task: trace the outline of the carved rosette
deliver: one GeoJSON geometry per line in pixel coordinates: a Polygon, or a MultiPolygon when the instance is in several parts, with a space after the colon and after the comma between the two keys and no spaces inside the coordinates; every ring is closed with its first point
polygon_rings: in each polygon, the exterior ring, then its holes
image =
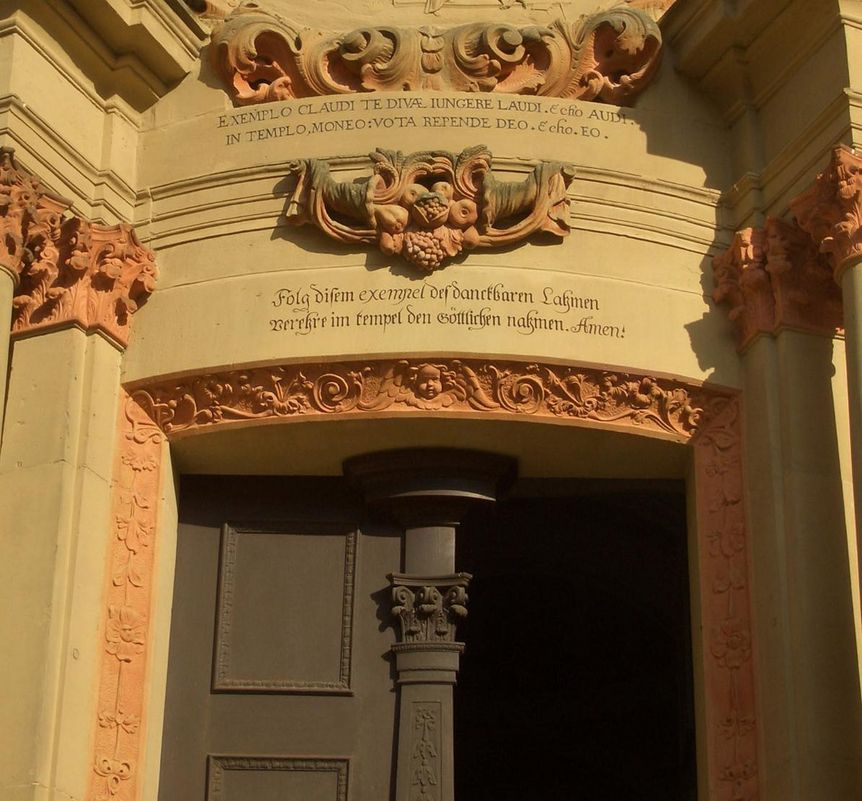
{"type": "Polygon", "coordinates": [[[460,573],[448,576],[432,577],[419,577],[394,574],[390,576],[392,588],[392,615],[400,623],[400,643],[451,643],[456,641],[456,628],[458,620],[467,617],[467,587],[471,578],[470,574],[460,573]]]}
{"type": "Polygon", "coordinates": [[[841,291],[832,278],[832,270],[827,257],[820,253],[808,234],[799,227],[776,218],[769,218],[763,228],[746,228],[736,233],[731,247],[713,259],[715,287],[713,299],[728,306],[730,319],[735,323],[738,333],[740,349],[746,348],[759,333],[774,333],[785,327],[832,336],[843,324],[841,291]]]}
{"type": "Polygon", "coordinates": [[[829,167],[819,175],[811,188],[791,202],[791,210],[803,230],[808,233],[821,252],[829,255],[836,281],[840,282],[841,276],[846,268],[862,259],[862,156],[845,146],[841,145],[834,149],[829,167]]]}
{"type": "Polygon", "coordinates": [[[636,7],[621,6],[572,21],[558,20],[548,26],[516,27],[500,23],[475,23],[448,29],[425,26],[417,29],[386,26],[367,27],[340,34],[298,28],[291,23],[251,7],[241,7],[212,33],[213,61],[236,104],[243,105],[296,98],[361,92],[435,90],[523,94],[628,104],[649,84],[657,69],[661,53],[661,32],[649,13],[636,7]]]}
{"type": "Polygon", "coordinates": [[[376,244],[385,255],[400,255],[422,272],[431,272],[443,266],[446,260],[477,247],[498,247],[515,243],[540,230],[562,238],[569,233],[567,188],[574,176],[574,167],[556,162],[539,162],[523,181],[501,182],[491,173],[491,153],[482,145],[455,154],[442,151],[429,151],[410,154],[380,149],[371,154],[372,175],[361,181],[334,181],[328,161],[315,159],[301,160],[290,165],[295,184],[286,206],[285,222],[296,225],[311,223],[339,242],[376,244]]]}
{"type": "Polygon", "coordinates": [[[39,180],[21,170],[10,149],[0,148],[0,266],[10,271],[17,280],[13,304],[12,332],[21,334],[40,329],[73,323],[88,331],[100,331],[124,348],[128,341],[131,316],[154,289],[157,273],[153,253],[141,245],[133,229],[129,225],[101,226],[68,214],[71,204],[46,192],[39,180]]]}
{"type": "Polygon", "coordinates": [[[680,441],[688,439],[698,428],[704,398],[679,382],[618,372],[499,361],[462,360],[421,361],[417,360],[382,361],[371,364],[355,362],[297,367],[266,367],[204,375],[185,382],[165,382],[132,392],[135,400],[161,429],[173,436],[219,423],[280,419],[303,416],[378,412],[401,413],[443,410],[458,412],[523,415],[539,418],[591,421],[614,426],[632,427],[680,441]]]}

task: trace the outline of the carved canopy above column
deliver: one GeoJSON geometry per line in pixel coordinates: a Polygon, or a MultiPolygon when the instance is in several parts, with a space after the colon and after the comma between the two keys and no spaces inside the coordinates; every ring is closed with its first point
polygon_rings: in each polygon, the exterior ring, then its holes
{"type": "Polygon", "coordinates": [[[153,252],[142,246],[131,226],[123,224],[111,226],[98,225],[69,213],[71,203],[47,191],[39,179],[23,170],[16,162],[11,148],[0,148],[0,267],[10,272],[17,284],[13,301],[12,332],[22,334],[33,330],[74,323],[89,331],[99,330],[123,348],[127,344],[131,316],[154,289],[157,273],[153,252]]]}
{"type": "Polygon", "coordinates": [[[212,35],[214,62],[236,104],[242,105],[304,97],[375,91],[460,91],[539,95],[627,105],[649,84],[661,59],[661,33],[648,11],[622,6],[571,21],[560,19],[547,26],[516,27],[502,23],[476,23],[445,29],[429,26],[406,28],[390,26],[365,27],[341,34],[299,27],[253,7],[240,7],[212,35]]]}

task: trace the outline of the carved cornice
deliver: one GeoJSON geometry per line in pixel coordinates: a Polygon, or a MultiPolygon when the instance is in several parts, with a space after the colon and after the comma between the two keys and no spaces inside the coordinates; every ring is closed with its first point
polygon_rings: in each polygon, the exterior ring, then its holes
{"type": "Polygon", "coordinates": [[[374,243],[386,255],[400,255],[424,273],[441,268],[446,260],[476,247],[499,247],[513,244],[540,230],[562,238],[569,233],[567,188],[574,176],[574,167],[556,162],[539,162],[523,181],[503,182],[496,179],[491,171],[492,154],[481,144],[456,154],[438,150],[410,154],[380,149],[371,154],[372,175],[363,181],[334,181],[328,161],[313,159],[297,161],[290,166],[296,184],[287,204],[284,221],[296,225],[312,223],[332,238],[345,243],[374,243]]]}
{"type": "Polygon", "coordinates": [[[208,427],[214,424],[320,415],[342,415],[375,412],[402,413],[435,411],[500,414],[561,420],[585,421],[638,429],[678,440],[690,439],[700,422],[704,396],[679,382],[645,376],[587,368],[571,368],[506,361],[456,360],[426,361],[415,359],[259,368],[202,375],[184,382],[167,381],[132,392],[133,398],[162,431],[172,436],[208,427]]]}
{"type": "Polygon", "coordinates": [[[153,253],[142,245],[129,225],[102,226],[69,214],[71,204],[47,192],[38,179],[22,170],[16,162],[11,149],[0,149],[0,266],[11,272],[17,283],[13,303],[12,334],[25,334],[35,330],[75,323],[87,331],[100,331],[122,347],[127,345],[131,316],[154,289],[157,273],[153,253]]]}
{"type": "Polygon", "coordinates": [[[740,349],[744,349],[759,333],[773,334],[785,327],[832,336],[842,325],[842,305],[840,289],[832,279],[832,271],[827,257],[820,253],[809,235],[797,225],[790,224],[776,218],[769,218],[763,228],[746,228],[736,233],[731,247],[713,259],[715,286],[713,300],[728,305],[730,318],[735,324],[738,332],[740,349]]]}
{"type": "Polygon", "coordinates": [[[467,616],[467,587],[472,576],[466,572],[446,576],[422,577],[393,574],[389,576],[391,584],[392,614],[400,624],[400,643],[405,644],[455,643],[457,621],[467,616]]]}
{"type": "Polygon", "coordinates": [[[657,70],[661,53],[661,32],[649,13],[633,7],[622,6],[571,21],[559,20],[546,27],[534,25],[519,28],[501,23],[475,23],[445,30],[427,26],[416,29],[385,26],[367,27],[340,34],[304,29],[254,8],[239,8],[212,35],[213,60],[236,104],[242,105],[304,97],[374,91],[437,90],[523,94],[628,104],[649,84],[657,70]]]}
{"type": "Polygon", "coordinates": [[[811,188],[791,202],[791,210],[801,228],[809,234],[821,252],[829,255],[835,278],[839,283],[845,269],[862,259],[862,156],[844,145],[840,145],[833,150],[831,161],[827,169],[819,175],[811,188]]]}

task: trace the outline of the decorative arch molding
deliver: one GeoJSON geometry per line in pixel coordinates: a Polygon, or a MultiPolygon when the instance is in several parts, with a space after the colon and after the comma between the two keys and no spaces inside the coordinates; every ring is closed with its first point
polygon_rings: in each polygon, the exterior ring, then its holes
{"type": "Polygon", "coordinates": [[[749,576],[750,570],[742,476],[740,398],[734,391],[642,374],[581,366],[438,357],[434,358],[281,365],[209,373],[139,385],[123,390],[113,491],[113,517],[101,634],[103,642],[89,801],[136,801],[140,796],[142,740],[150,647],[158,505],[164,443],[208,430],[269,423],[295,423],[317,415],[341,420],[355,416],[499,418],[594,427],[668,439],[693,449],[702,640],[699,644],[704,679],[705,739],[710,801],[754,801],[758,800],[757,733],[749,576]]]}

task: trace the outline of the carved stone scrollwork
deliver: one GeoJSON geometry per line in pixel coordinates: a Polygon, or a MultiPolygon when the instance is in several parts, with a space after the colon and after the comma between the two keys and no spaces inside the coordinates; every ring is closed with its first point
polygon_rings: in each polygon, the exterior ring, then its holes
{"type": "Polygon", "coordinates": [[[464,572],[448,576],[432,577],[419,577],[394,574],[390,576],[392,587],[392,614],[400,623],[400,642],[405,643],[455,642],[457,621],[467,616],[467,587],[472,576],[464,572]]]}
{"type": "Polygon", "coordinates": [[[585,420],[634,427],[682,440],[690,439],[701,423],[703,397],[682,384],[664,379],[584,368],[573,369],[547,365],[457,359],[434,362],[415,360],[331,364],[326,368],[309,364],[303,367],[270,367],[203,375],[185,382],[166,382],[133,392],[134,398],[165,433],[177,434],[224,422],[287,418],[295,416],[381,412],[400,413],[441,410],[476,413],[513,414],[540,418],[585,420]]]}
{"type": "Polygon", "coordinates": [[[773,333],[783,327],[830,335],[842,326],[842,303],[840,290],[832,278],[832,268],[826,255],[820,253],[809,235],[799,227],[776,218],[769,218],[763,228],[746,228],[736,233],[731,247],[713,260],[715,286],[713,300],[729,305],[729,316],[738,329],[740,347],[744,349],[759,333],[773,333]]]}
{"type": "Polygon", "coordinates": [[[547,27],[519,27],[498,23],[475,23],[445,30],[427,26],[416,29],[382,26],[363,28],[340,34],[304,29],[254,8],[239,8],[212,35],[214,63],[236,103],[242,105],[304,97],[375,91],[415,91],[424,90],[486,92],[536,95],[624,104],[630,103],[648,85],[656,71],[661,56],[661,33],[648,12],[633,7],[621,6],[574,21],[558,20],[547,27]]]}
{"type": "Polygon", "coordinates": [[[500,182],[491,171],[492,156],[486,147],[479,145],[455,154],[443,151],[427,151],[406,155],[400,152],[379,149],[370,155],[373,174],[363,181],[337,181],[332,177],[328,161],[313,159],[295,161],[290,168],[296,182],[288,200],[284,220],[293,225],[313,223],[332,238],[345,243],[375,243],[384,254],[401,256],[425,273],[441,268],[445,261],[475,247],[498,247],[515,243],[540,230],[562,238],[569,233],[567,188],[574,176],[574,167],[556,162],[539,162],[523,181],[500,182]]]}
{"type": "Polygon", "coordinates": [[[155,288],[157,273],[153,252],[142,246],[130,225],[102,226],[68,214],[71,203],[48,193],[37,178],[19,169],[11,149],[0,148],[0,266],[9,270],[18,281],[13,302],[12,331],[22,333],[72,322],[89,331],[99,330],[122,347],[127,344],[131,316],[155,288]]]}
{"type": "Polygon", "coordinates": [[[814,186],[791,202],[791,209],[802,229],[808,233],[821,251],[830,257],[836,280],[840,281],[841,275],[846,267],[862,258],[862,155],[841,144],[834,149],[829,167],[817,177],[814,186]]]}

